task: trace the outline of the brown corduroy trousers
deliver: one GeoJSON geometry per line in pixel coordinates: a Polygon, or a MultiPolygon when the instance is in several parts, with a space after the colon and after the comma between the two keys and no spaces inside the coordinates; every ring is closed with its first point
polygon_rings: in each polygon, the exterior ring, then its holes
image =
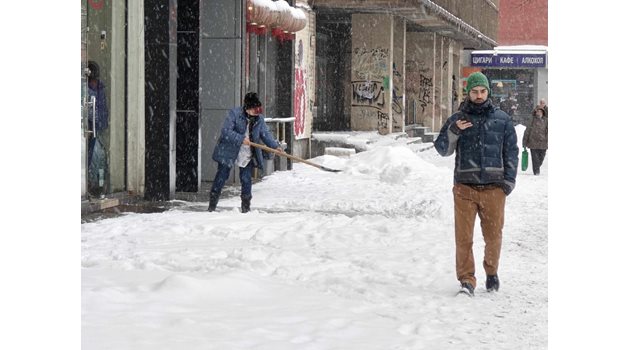
{"type": "Polygon", "coordinates": [[[456,269],[457,277],[460,282],[469,282],[476,288],[475,267],[473,252],[473,235],[476,216],[479,215],[485,246],[483,265],[486,275],[496,275],[498,270],[502,239],[502,230],[504,223],[504,211],[506,196],[500,187],[493,185],[486,185],[480,186],[459,184],[455,184],[453,188],[454,200],[456,256],[456,269]]]}

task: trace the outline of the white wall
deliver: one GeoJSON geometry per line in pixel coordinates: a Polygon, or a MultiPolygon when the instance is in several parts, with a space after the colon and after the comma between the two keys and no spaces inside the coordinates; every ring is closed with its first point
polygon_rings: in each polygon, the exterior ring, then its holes
{"type": "Polygon", "coordinates": [[[144,7],[143,0],[129,2],[128,14],[129,18],[128,23],[128,55],[127,59],[128,67],[127,85],[128,89],[128,99],[127,103],[128,113],[127,138],[128,142],[127,149],[127,190],[139,195],[144,195],[145,185],[145,110],[144,83],[144,7]]]}

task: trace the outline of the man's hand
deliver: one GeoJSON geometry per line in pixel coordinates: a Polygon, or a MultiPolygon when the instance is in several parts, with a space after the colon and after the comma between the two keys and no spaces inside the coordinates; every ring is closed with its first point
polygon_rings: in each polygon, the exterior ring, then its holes
{"type": "Polygon", "coordinates": [[[246,137],[243,141],[243,143],[241,144],[246,145],[250,145],[250,141],[248,137],[246,137]]]}
{"type": "Polygon", "coordinates": [[[470,127],[472,127],[472,122],[464,120],[458,120],[455,122],[457,127],[461,130],[464,130],[470,127]]]}
{"type": "Polygon", "coordinates": [[[285,153],[284,149],[280,146],[277,148],[275,149],[281,153],[285,153]]]}

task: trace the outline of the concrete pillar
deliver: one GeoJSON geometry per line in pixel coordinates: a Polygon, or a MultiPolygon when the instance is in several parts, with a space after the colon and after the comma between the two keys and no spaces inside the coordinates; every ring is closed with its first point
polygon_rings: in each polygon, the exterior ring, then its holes
{"type": "Polygon", "coordinates": [[[127,81],[128,91],[127,108],[128,112],[127,133],[127,190],[133,194],[144,195],[145,185],[145,130],[144,61],[144,0],[129,2],[128,15],[128,55],[127,59],[128,65],[128,72],[127,81]]]}
{"type": "Polygon", "coordinates": [[[392,132],[404,132],[405,124],[405,66],[406,34],[406,21],[404,18],[396,17],[394,19],[394,40],[393,44],[394,48],[393,55],[393,72],[392,79],[393,83],[392,92],[392,132]]]}
{"type": "Polygon", "coordinates": [[[119,192],[125,190],[125,131],[125,87],[124,83],[125,77],[125,10],[124,6],[119,6],[113,5],[112,10],[111,53],[110,88],[110,107],[109,114],[110,118],[109,133],[109,158],[110,188],[112,192],[119,192]]]}
{"type": "Polygon", "coordinates": [[[392,87],[394,40],[394,19],[392,15],[382,14],[352,14],[352,57],[351,80],[352,89],[351,130],[377,130],[382,134],[392,133],[392,87]]]}
{"type": "Polygon", "coordinates": [[[296,33],[294,44],[294,81],[295,87],[293,93],[293,115],[295,118],[293,131],[295,139],[292,146],[292,154],[302,158],[308,157],[310,140],[313,122],[313,109],[315,101],[315,80],[316,72],[315,68],[316,56],[316,15],[314,11],[307,6],[307,2],[303,0],[297,2],[298,8],[303,11],[307,18],[307,23],[306,27],[296,33]]]}
{"type": "Polygon", "coordinates": [[[439,101],[436,107],[439,109],[436,112],[433,132],[438,132],[445,120],[450,116],[448,106],[452,104],[450,103],[452,94],[451,71],[449,68],[449,62],[452,62],[449,53],[450,39],[445,37],[437,36],[438,41],[440,44],[440,49],[439,53],[440,57],[439,66],[439,75],[440,87],[437,92],[439,98],[435,101],[439,101]]]}
{"type": "Polygon", "coordinates": [[[424,32],[407,32],[407,39],[406,62],[406,88],[408,111],[411,115],[409,119],[416,124],[433,128],[435,111],[435,92],[436,84],[440,84],[436,77],[436,34],[424,32]]]}

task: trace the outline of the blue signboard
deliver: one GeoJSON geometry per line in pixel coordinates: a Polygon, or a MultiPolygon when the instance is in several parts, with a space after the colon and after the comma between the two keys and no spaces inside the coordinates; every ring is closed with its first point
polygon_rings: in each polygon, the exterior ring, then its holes
{"type": "Polygon", "coordinates": [[[484,67],[526,67],[533,68],[546,67],[546,54],[519,54],[499,53],[495,54],[491,53],[471,53],[471,66],[484,67]]]}

